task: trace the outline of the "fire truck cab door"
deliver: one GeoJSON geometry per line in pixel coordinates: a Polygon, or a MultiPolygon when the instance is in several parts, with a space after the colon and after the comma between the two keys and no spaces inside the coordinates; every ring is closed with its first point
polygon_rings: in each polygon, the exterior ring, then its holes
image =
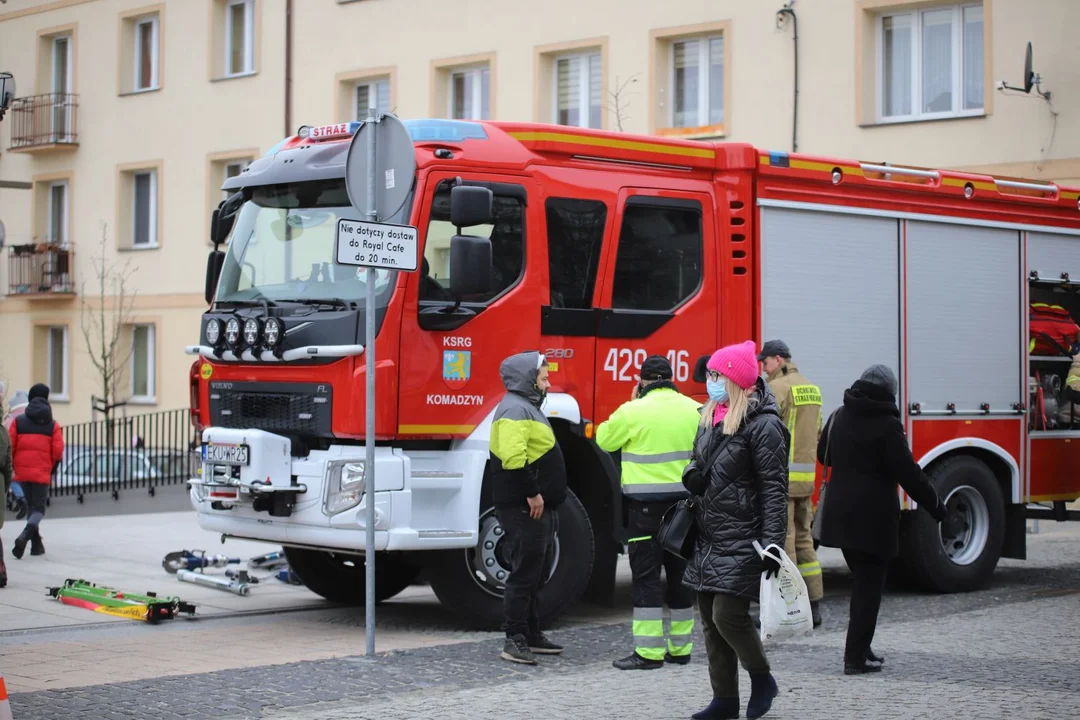
{"type": "Polygon", "coordinates": [[[505,393],[498,370],[502,360],[511,353],[536,348],[540,330],[541,274],[524,272],[527,266],[540,264],[543,252],[542,243],[532,241],[531,229],[536,222],[535,184],[530,178],[461,172],[432,172],[424,183],[417,225],[422,246],[422,261],[420,271],[409,275],[400,336],[399,436],[456,437],[470,434],[505,393]],[[492,246],[493,284],[484,297],[468,298],[454,311],[455,301],[449,291],[449,252],[451,238],[458,233],[450,221],[450,189],[458,176],[466,183],[489,187],[493,192],[493,222],[488,225],[462,228],[462,234],[490,238],[492,246]]]}
{"type": "Polygon", "coordinates": [[[719,263],[714,202],[711,193],[635,188],[622,189],[615,217],[614,242],[609,245],[602,282],[597,327],[595,421],[604,422],[618,406],[629,400],[642,362],[650,355],[666,355],[674,370],[674,380],[681,392],[704,402],[706,388],[692,379],[695,361],[717,349],[717,308],[716,267],[719,263]]]}

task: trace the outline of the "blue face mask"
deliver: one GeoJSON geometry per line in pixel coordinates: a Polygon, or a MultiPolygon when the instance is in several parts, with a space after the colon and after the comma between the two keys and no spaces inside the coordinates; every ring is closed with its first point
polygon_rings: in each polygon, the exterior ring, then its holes
{"type": "Polygon", "coordinates": [[[726,387],[726,381],[722,379],[718,381],[707,380],[706,386],[708,394],[711,400],[721,404],[725,403],[728,399],[728,395],[726,387]]]}

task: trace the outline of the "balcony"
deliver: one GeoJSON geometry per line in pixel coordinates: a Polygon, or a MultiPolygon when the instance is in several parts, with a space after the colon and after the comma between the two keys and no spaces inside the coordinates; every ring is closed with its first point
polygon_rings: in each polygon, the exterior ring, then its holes
{"type": "Polygon", "coordinates": [[[25,244],[10,246],[8,262],[8,296],[34,298],[63,297],[74,297],[75,293],[72,276],[74,253],[73,248],[50,244],[25,244]]]}
{"type": "Polygon", "coordinates": [[[78,115],[78,94],[50,93],[13,99],[11,110],[12,122],[10,151],[26,153],[72,150],[78,147],[77,119],[78,115]]]}

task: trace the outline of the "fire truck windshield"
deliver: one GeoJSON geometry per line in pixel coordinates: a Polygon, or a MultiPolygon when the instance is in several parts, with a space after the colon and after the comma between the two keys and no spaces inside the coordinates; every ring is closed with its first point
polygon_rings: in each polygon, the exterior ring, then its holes
{"type": "MultiPolygon", "coordinates": [[[[216,302],[302,302],[315,300],[344,301],[362,308],[366,299],[366,269],[335,264],[335,232],[339,218],[361,220],[361,215],[351,206],[343,180],[332,180],[249,188],[250,197],[239,210],[228,242],[228,250],[222,269],[216,295],[216,302]]],[[[378,307],[387,305],[396,277],[396,271],[378,270],[375,287],[378,307]]],[[[411,195],[398,214],[387,222],[400,222],[400,217],[408,217],[412,200],[411,195]]]]}

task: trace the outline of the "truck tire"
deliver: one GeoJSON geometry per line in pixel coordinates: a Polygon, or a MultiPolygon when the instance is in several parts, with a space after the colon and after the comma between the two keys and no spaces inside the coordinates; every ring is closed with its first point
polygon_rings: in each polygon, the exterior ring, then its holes
{"type": "MultiPolygon", "coordinates": [[[[362,606],[366,602],[366,568],[364,555],[286,547],[284,551],[292,570],[306,587],[327,600],[341,605],[362,606]]],[[[380,603],[398,594],[411,585],[421,570],[400,554],[376,553],[376,603],[380,603]]]]}
{"type": "Polygon", "coordinates": [[[954,528],[949,519],[939,525],[927,512],[917,512],[903,519],[901,538],[901,555],[912,580],[924,589],[944,593],[967,592],[980,588],[989,581],[999,560],[1004,538],[1005,522],[1004,498],[996,477],[987,465],[976,457],[956,456],[934,464],[928,472],[939,495],[950,511],[959,517],[954,528]]]}
{"type": "MultiPolygon", "coordinates": [[[[482,509],[479,525],[480,534],[476,548],[436,553],[429,567],[431,586],[441,603],[466,626],[474,629],[496,631],[502,628],[503,620],[503,587],[509,572],[508,549],[493,509],[490,505],[482,509]]],[[[546,628],[582,596],[590,580],[594,559],[594,541],[591,523],[583,505],[573,492],[568,491],[566,499],[559,509],[559,528],[556,536],[555,559],[549,578],[540,595],[540,618],[542,627],[546,628]]]]}

